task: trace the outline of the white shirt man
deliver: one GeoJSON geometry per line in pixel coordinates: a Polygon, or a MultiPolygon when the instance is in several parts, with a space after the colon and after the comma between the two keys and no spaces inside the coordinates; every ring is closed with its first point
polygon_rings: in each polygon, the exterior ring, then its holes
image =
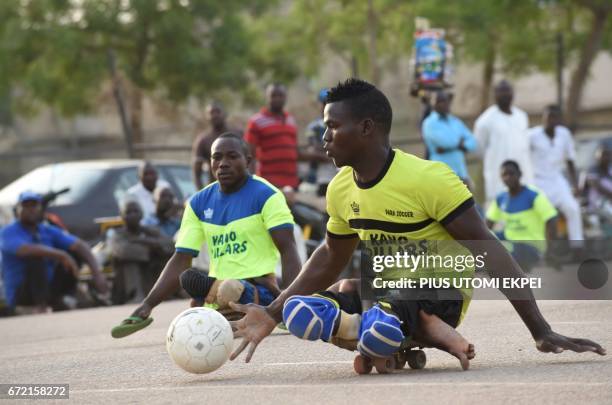
{"type": "MultiPolygon", "coordinates": [[[[557,124],[560,120],[560,112],[555,109],[554,113],[550,108],[544,113],[545,126],[537,126],[529,130],[531,157],[533,164],[535,176],[535,185],[546,195],[553,205],[559,209],[567,219],[569,240],[583,240],[583,230],[580,206],[573,195],[571,187],[563,173],[567,163],[575,161],[575,150],[571,132],[566,127],[557,124]],[[553,134],[551,138],[547,133],[547,128],[553,134]]],[[[574,165],[570,165],[571,171],[574,165]]]]}
{"type": "Polygon", "coordinates": [[[480,147],[484,155],[484,174],[486,201],[490,202],[500,193],[507,190],[499,175],[499,170],[502,163],[507,160],[515,160],[520,166],[523,173],[522,177],[525,184],[533,184],[533,173],[531,161],[529,157],[528,117],[525,112],[511,105],[511,115],[503,111],[497,105],[493,105],[483,112],[476,121],[474,132],[480,147]]]}
{"type": "MultiPolygon", "coordinates": [[[[142,208],[143,214],[143,218],[145,218],[156,213],[156,205],[153,192],[148,190],[142,183],[143,182],[138,182],[137,184],[131,187],[127,191],[127,195],[137,200],[142,208]]],[[[165,180],[159,179],[156,183],[156,187],[171,187],[165,180]]]]}

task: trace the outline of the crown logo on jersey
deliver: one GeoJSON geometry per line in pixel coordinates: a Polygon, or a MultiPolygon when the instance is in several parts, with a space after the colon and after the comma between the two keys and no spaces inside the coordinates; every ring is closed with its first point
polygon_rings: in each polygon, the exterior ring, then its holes
{"type": "Polygon", "coordinates": [[[205,219],[211,219],[213,215],[213,209],[209,208],[204,211],[204,215],[205,219]]]}
{"type": "Polygon", "coordinates": [[[352,202],[351,205],[351,207],[353,211],[356,215],[359,215],[360,211],[359,203],[358,205],[356,202],[352,202]]]}

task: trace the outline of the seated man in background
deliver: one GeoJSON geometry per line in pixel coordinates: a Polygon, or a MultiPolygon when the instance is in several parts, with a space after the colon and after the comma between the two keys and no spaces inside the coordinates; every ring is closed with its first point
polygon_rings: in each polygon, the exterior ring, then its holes
{"type": "Polygon", "coordinates": [[[516,161],[508,160],[501,165],[501,177],[508,190],[499,194],[490,206],[486,213],[487,226],[492,229],[496,223],[503,223],[503,231],[497,234],[500,240],[507,240],[512,242],[511,254],[524,271],[528,272],[539,262],[546,247],[545,240],[553,240],[556,234],[555,230],[557,211],[543,193],[524,185],[520,183],[521,175],[520,167],[516,161]]]}
{"type": "Polygon", "coordinates": [[[177,215],[177,208],[175,195],[170,186],[162,186],[155,189],[154,194],[154,198],[156,205],[156,210],[154,214],[145,217],[142,222],[143,225],[156,228],[165,236],[172,238],[174,237],[180,226],[180,219],[177,215]]]}
{"type": "Polygon", "coordinates": [[[284,285],[290,284],[299,272],[300,263],[294,238],[294,222],[282,192],[260,177],[250,175],[247,168],[251,159],[249,147],[240,136],[230,133],[219,135],[211,148],[211,166],[217,181],[195,194],[186,205],[176,243],[176,251],[167,264],[152,290],[132,315],[111,331],[113,337],[118,338],[126,336],[150,324],[152,320],[149,316],[153,308],[177,290],[180,284],[193,299],[192,305],[212,304],[220,310],[227,309],[230,301],[267,305],[281,293],[275,277],[275,267],[280,257],[284,285]],[[191,268],[192,259],[197,256],[205,241],[210,259],[210,269],[208,273],[191,268]]]}
{"type": "Polygon", "coordinates": [[[588,172],[586,176],[586,187],[588,206],[588,210],[590,217],[597,225],[601,226],[605,237],[612,237],[612,142],[604,143],[598,147],[595,157],[596,163],[588,172]]]}
{"type": "Polygon", "coordinates": [[[163,263],[169,258],[172,253],[173,247],[172,238],[161,234],[157,229],[141,225],[143,213],[138,201],[128,199],[122,203],[121,216],[125,225],[110,232],[108,243],[113,268],[116,274],[113,295],[113,302],[121,304],[131,300],[137,302],[143,299],[145,292],[152,287],[163,267],[163,263]]]}
{"type": "Polygon", "coordinates": [[[54,310],[68,309],[76,306],[75,294],[79,271],[77,264],[70,253],[74,253],[91,268],[94,285],[99,292],[106,293],[108,289],[107,281],[102,274],[99,266],[87,244],[76,237],[54,226],[41,222],[42,195],[27,191],[20,194],[16,208],[16,220],[4,228],[0,234],[0,244],[2,252],[3,276],[7,302],[10,307],[19,307],[17,312],[30,312],[45,313],[49,306],[54,310]],[[29,311],[22,307],[33,307],[29,311]]]}

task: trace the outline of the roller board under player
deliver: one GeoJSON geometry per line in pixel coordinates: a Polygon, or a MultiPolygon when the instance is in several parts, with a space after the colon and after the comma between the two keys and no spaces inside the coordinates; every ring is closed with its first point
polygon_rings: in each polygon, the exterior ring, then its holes
{"type": "Polygon", "coordinates": [[[283,320],[289,331],[294,335],[300,338],[313,341],[320,339],[345,349],[359,352],[354,361],[354,369],[359,374],[368,374],[374,367],[381,375],[403,369],[407,363],[412,369],[423,369],[426,363],[426,356],[422,348],[431,347],[446,351],[459,359],[463,370],[469,369],[469,361],[475,356],[474,347],[463,338],[454,328],[459,322],[461,311],[461,303],[453,301],[432,302],[428,301],[405,301],[389,302],[379,301],[370,309],[363,311],[359,294],[355,291],[359,280],[341,280],[328,290],[309,296],[293,296],[286,301],[283,310],[283,320]]]}

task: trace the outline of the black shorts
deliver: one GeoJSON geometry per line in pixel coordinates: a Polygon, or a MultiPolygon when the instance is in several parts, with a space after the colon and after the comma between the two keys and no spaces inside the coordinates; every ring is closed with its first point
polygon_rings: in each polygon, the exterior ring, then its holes
{"type": "Polygon", "coordinates": [[[340,309],[349,314],[359,313],[360,315],[362,312],[362,305],[360,297],[357,292],[347,293],[337,293],[325,290],[316,294],[329,298],[330,298],[338,302],[340,309]]]}

